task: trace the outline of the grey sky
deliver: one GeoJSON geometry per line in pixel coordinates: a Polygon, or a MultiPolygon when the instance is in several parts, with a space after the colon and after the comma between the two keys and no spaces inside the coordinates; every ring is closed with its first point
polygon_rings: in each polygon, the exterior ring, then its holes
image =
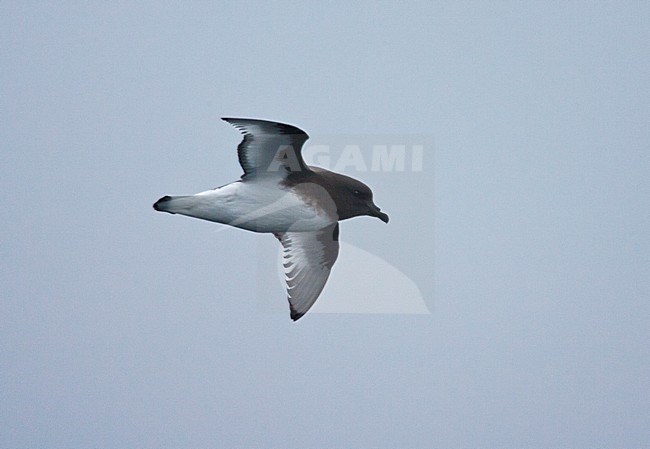
{"type": "MultiPolygon", "coordinates": [[[[650,35],[648,2],[429,2],[305,5],[301,3],[0,2],[0,120],[2,205],[0,335],[0,448],[227,448],[636,447],[650,447],[650,180],[650,35]],[[311,313],[295,324],[289,319],[282,286],[277,277],[275,238],[152,211],[151,204],[163,194],[194,193],[233,181],[242,173],[234,152],[240,136],[220,116],[267,118],[300,126],[318,143],[320,136],[427,136],[421,172],[345,171],[369,184],[391,223],[360,217],[341,223],[341,240],[394,267],[417,286],[431,314],[311,313]]],[[[332,282],[377,282],[390,292],[390,281],[342,252],[332,274],[332,282]]],[[[355,302],[364,291],[356,287],[347,293],[355,302]]]]}

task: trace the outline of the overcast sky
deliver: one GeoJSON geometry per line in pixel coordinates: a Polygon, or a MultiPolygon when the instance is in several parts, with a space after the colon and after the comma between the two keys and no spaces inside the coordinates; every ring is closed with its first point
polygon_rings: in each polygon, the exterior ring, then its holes
{"type": "Polygon", "coordinates": [[[648,2],[367,2],[318,4],[298,2],[30,2],[0,2],[0,205],[0,448],[480,448],[639,448],[650,446],[650,8],[648,2]],[[341,223],[342,251],[316,309],[295,323],[289,319],[285,293],[277,273],[278,244],[275,238],[184,217],[157,213],[150,206],[162,195],[195,193],[236,180],[242,174],[234,150],[241,137],[220,116],[265,118],[294,124],[310,134],[315,158],[371,185],[376,203],[392,217],[389,224],[364,216],[341,223]],[[373,169],[373,145],[404,145],[405,169],[373,169]]]}

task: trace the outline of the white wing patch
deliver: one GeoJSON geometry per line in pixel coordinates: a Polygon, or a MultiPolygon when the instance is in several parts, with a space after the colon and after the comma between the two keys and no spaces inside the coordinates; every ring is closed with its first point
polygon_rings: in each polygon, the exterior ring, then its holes
{"type": "Polygon", "coordinates": [[[283,247],[283,264],[292,320],[296,321],[306,313],[315,302],[323,289],[328,278],[332,267],[337,258],[339,250],[339,244],[338,240],[339,228],[338,223],[319,230],[308,232],[287,232],[274,234],[280,241],[283,247]]]}

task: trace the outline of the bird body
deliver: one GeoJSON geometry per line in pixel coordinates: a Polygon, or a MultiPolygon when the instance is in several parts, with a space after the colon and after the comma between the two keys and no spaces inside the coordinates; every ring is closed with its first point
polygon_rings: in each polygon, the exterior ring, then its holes
{"type": "Polygon", "coordinates": [[[256,232],[266,233],[281,232],[289,230],[302,232],[318,230],[336,222],[336,218],[327,214],[325,210],[313,204],[305,208],[305,203],[299,194],[299,190],[292,187],[280,187],[274,179],[253,182],[242,180],[193,195],[169,197],[158,202],[157,210],[172,213],[184,215],[224,224],[256,232]]]}
{"type": "Polygon", "coordinates": [[[303,316],[315,302],[324,287],[338,254],[339,221],[361,215],[374,216],[387,223],[389,217],[374,204],[371,189],[356,179],[320,168],[306,166],[301,155],[301,149],[308,136],[301,130],[291,125],[255,119],[223,118],[242,132],[244,139],[238,147],[238,157],[244,173],[238,181],[210,190],[191,195],[161,197],[152,207],[158,211],[184,215],[262,233],[273,233],[283,246],[283,263],[291,316],[294,321],[303,316]]]}

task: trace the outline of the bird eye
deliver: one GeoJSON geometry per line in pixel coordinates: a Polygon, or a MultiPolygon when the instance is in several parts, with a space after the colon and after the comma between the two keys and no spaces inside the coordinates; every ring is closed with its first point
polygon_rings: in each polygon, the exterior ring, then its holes
{"type": "Polygon", "coordinates": [[[353,193],[355,196],[359,196],[361,195],[360,191],[355,189],[354,191],[353,189],[353,193]]]}

